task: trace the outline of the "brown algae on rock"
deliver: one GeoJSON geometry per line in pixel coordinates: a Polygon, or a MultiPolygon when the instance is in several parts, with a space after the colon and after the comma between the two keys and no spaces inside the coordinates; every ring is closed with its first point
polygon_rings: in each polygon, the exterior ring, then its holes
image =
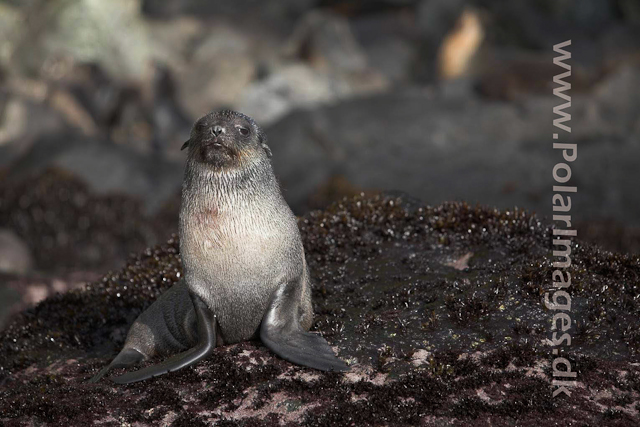
{"type": "Polygon", "coordinates": [[[454,202],[428,208],[408,199],[385,196],[365,197],[357,196],[303,216],[299,223],[314,280],[315,330],[320,332],[353,368],[355,378],[333,373],[320,373],[292,365],[274,356],[257,341],[217,349],[212,357],[200,365],[146,383],[117,388],[106,382],[94,386],[84,383],[123,342],[128,326],[160,293],[178,280],[181,272],[176,238],[134,257],[120,272],[108,274],[85,289],[52,297],[17,317],[0,335],[0,421],[79,425],[100,421],[148,425],[171,420],[179,424],[262,425],[349,425],[355,424],[432,425],[455,421],[462,426],[492,421],[541,426],[571,420],[591,423],[612,421],[624,426],[637,422],[640,391],[640,351],[639,257],[606,252],[579,241],[572,246],[574,315],[577,322],[569,357],[578,371],[580,383],[569,402],[551,398],[549,348],[543,345],[551,324],[540,298],[550,284],[549,256],[551,229],[534,216],[519,210],[501,211],[454,202]],[[470,252],[464,270],[445,265],[470,252]]]}

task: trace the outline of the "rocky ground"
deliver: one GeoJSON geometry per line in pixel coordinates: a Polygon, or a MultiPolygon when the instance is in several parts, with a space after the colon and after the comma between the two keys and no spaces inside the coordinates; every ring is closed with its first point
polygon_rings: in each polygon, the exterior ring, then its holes
{"type": "Polygon", "coordinates": [[[553,425],[570,422],[627,426],[639,423],[640,370],[638,363],[640,316],[637,300],[640,257],[616,254],[579,241],[573,246],[572,289],[573,342],[566,356],[573,362],[579,381],[570,398],[550,398],[550,350],[546,343],[551,315],[540,301],[550,282],[550,228],[523,211],[502,211],[452,203],[430,208],[411,200],[385,197],[356,197],[304,216],[299,222],[316,286],[313,291],[316,319],[313,329],[323,334],[352,369],[346,374],[322,373],[292,365],[274,356],[257,341],[217,349],[212,357],[197,366],[142,383],[116,387],[107,380],[95,385],[86,382],[122,345],[129,323],[161,293],[178,279],[180,271],[177,241],[172,239],[131,259],[126,267],[80,289],[54,296],[21,314],[0,334],[0,417],[7,426],[26,423],[133,425],[169,424],[180,425],[348,425],[361,424],[414,425],[553,425]]]}

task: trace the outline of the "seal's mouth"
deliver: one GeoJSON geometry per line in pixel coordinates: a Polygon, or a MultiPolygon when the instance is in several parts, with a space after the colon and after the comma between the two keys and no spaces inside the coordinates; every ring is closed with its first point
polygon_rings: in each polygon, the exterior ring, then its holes
{"type": "Polygon", "coordinates": [[[223,147],[222,138],[216,136],[203,141],[203,145],[208,146],[219,148],[223,147]]]}
{"type": "Polygon", "coordinates": [[[212,142],[205,144],[206,147],[221,148],[225,147],[224,146],[222,143],[218,142],[212,142]]]}
{"type": "Polygon", "coordinates": [[[201,145],[202,149],[206,151],[210,151],[215,153],[222,154],[234,155],[236,151],[234,148],[227,143],[220,137],[212,137],[212,138],[202,141],[201,145]]]}
{"type": "Polygon", "coordinates": [[[216,164],[221,162],[225,163],[233,159],[237,158],[239,154],[236,148],[222,137],[220,136],[213,136],[200,142],[200,155],[202,160],[207,163],[216,164]]]}

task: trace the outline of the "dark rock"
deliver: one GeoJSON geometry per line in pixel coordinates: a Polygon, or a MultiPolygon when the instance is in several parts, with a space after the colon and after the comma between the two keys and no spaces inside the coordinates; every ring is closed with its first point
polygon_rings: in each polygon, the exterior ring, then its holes
{"type": "Polygon", "coordinates": [[[614,71],[618,68],[627,66],[640,64],[640,25],[620,25],[613,28],[604,35],[596,46],[592,46],[592,50],[595,51],[602,63],[603,68],[607,71],[614,71]]]}
{"type": "MultiPolygon", "coordinates": [[[[580,6],[576,4],[543,1],[535,2],[518,0],[502,4],[498,4],[490,0],[480,0],[476,3],[490,14],[492,25],[488,26],[489,38],[499,45],[504,46],[516,46],[520,48],[545,51],[555,44],[568,39],[572,39],[575,46],[580,46],[581,42],[587,42],[587,36],[584,31],[572,17],[580,13],[580,6]]],[[[610,3],[607,1],[594,0],[600,3],[610,3]]]]}
{"type": "MultiPolygon", "coordinates": [[[[500,207],[519,206],[544,214],[550,213],[552,189],[552,167],[563,158],[552,149],[554,108],[560,102],[554,97],[533,98],[519,104],[495,103],[469,97],[448,97],[447,93],[416,88],[403,91],[350,100],[311,111],[295,112],[268,129],[275,170],[283,185],[285,197],[297,212],[305,212],[313,194],[336,176],[342,177],[350,186],[364,190],[399,189],[433,203],[454,199],[500,207]]],[[[575,95],[571,112],[573,133],[565,141],[579,143],[579,159],[573,165],[572,181],[578,186],[580,208],[571,213],[578,219],[610,217],[633,225],[640,217],[640,198],[634,186],[640,178],[633,161],[640,156],[640,150],[635,137],[639,129],[633,107],[638,100],[634,74],[627,71],[614,75],[591,95],[575,95]],[[619,93],[616,101],[609,101],[619,93]]]]}
{"type": "Polygon", "coordinates": [[[424,1],[420,0],[370,0],[366,1],[356,0],[319,0],[317,3],[318,7],[325,8],[329,8],[333,10],[349,16],[361,16],[369,14],[388,13],[392,13],[400,9],[412,9],[424,1]]]}
{"type": "Polygon", "coordinates": [[[317,67],[322,67],[344,73],[365,71],[367,66],[366,59],[352,33],[348,20],[340,15],[314,10],[301,19],[288,43],[287,50],[289,55],[308,62],[317,67]]]}
{"type": "Polygon", "coordinates": [[[390,81],[397,84],[409,81],[412,71],[411,67],[416,59],[418,41],[420,36],[414,13],[405,10],[401,10],[395,13],[382,13],[355,17],[350,20],[353,33],[367,56],[368,62],[371,67],[379,71],[390,81]]]}
{"type": "Polygon", "coordinates": [[[0,272],[12,274],[24,274],[30,271],[33,264],[33,260],[28,247],[12,230],[1,228],[0,231],[0,272]]]}
{"type": "Polygon", "coordinates": [[[88,185],[91,191],[100,194],[119,194],[133,196],[143,201],[145,210],[149,213],[157,211],[175,192],[179,191],[182,181],[183,167],[180,163],[167,160],[158,156],[145,156],[132,149],[97,138],[90,138],[79,135],[65,133],[43,136],[38,140],[28,152],[12,164],[8,171],[7,178],[8,183],[38,174],[51,167],[60,169],[78,177],[88,185]]]}
{"type": "Polygon", "coordinates": [[[416,17],[418,28],[423,39],[434,46],[438,44],[444,36],[453,26],[466,5],[470,2],[466,0],[456,0],[452,1],[440,0],[432,0],[430,1],[423,1],[419,3],[416,12],[416,17]]]}
{"type": "Polygon", "coordinates": [[[183,157],[178,154],[183,142],[189,138],[191,127],[193,122],[182,109],[178,102],[177,88],[175,80],[169,68],[159,63],[154,66],[153,81],[151,88],[151,99],[149,100],[150,120],[153,126],[153,147],[156,152],[168,152],[175,158],[183,157]]]}
{"type": "Polygon", "coordinates": [[[432,208],[411,204],[406,209],[397,198],[354,198],[299,219],[308,261],[315,280],[314,300],[317,317],[313,330],[320,331],[353,368],[348,374],[323,373],[295,366],[280,360],[258,343],[243,343],[216,349],[214,356],[198,365],[151,380],[123,387],[105,381],[96,385],[86,382],[122,344],[128,326],[145,307],[181,277],[177,241],[142,252],[118,273],[111,273],[86,288],[53,297],[20,315],[0,335],[0,422],[84,425],[115,418],[120,422],[150,425],[160,422],[223,423],[230,425],[271,425],[275,423],[316,426],[390,423],[394,425],[479,425],[499,422],[505,425],[550,426],[560,422],[594,424],[606,417],[619,419],[625,426],[639,422],[634,402],[638,401],[640,386],[637,285],[640,257],[610,254],[581,241],[572,246],[572,316],[576,321],[572,345],[563,355],[570,358],[580,378],[570,401],[552,399],[550,384],[549,313],[540,300],[552,273],[548,262],[551,229],[524,211],[500,211],[454,203],[432,208]],[[603,407],[614,408],[603,416],[603,407]]]}
{"type": "MultiPolygon", "coordinates": [[[[553,79],[559,72],[559,67],[553,63],[553,56],[551,52],[543,53],[517,53],[511,50],[504,51],[496,49],[490,50],[484,49],[475,56],[472,73],[474,76],[475,88],[482,96],[492,100],[513,101],[519,102],[533,96],[548,96],[556,86],[553,79]]],[[[573,96],[591,93],[603,77],[603,71],[599,64],[583,64],[576,61],[572,63],[571,88],[573,96]]]]}
{"type": "Polygon", "coordinates": [[[616,18],[618,0],[587,0],[579,2],[567,2],[563,4],[550,0],[538,1],[537,9],[547,17],[573,24],[591,34],[596,34],[607,29],[616,18]]]}
{"type": "Polygon", "coordinates": [[[621,12],[626,21],[636,25],[640,24],[640,4],[633,0],[619,0],[618,3],[621,12]]]}

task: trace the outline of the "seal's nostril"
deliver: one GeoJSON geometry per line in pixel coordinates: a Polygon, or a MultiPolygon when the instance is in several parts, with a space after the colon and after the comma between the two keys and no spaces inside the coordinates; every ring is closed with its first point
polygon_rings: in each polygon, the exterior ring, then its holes
{"type": "Polygon", "coordinates": [[[218,125],[217,125],[213,127],[211,131],[215,136],[219,136],[220,134],[224,133],[224,128],[218,125]]]}

